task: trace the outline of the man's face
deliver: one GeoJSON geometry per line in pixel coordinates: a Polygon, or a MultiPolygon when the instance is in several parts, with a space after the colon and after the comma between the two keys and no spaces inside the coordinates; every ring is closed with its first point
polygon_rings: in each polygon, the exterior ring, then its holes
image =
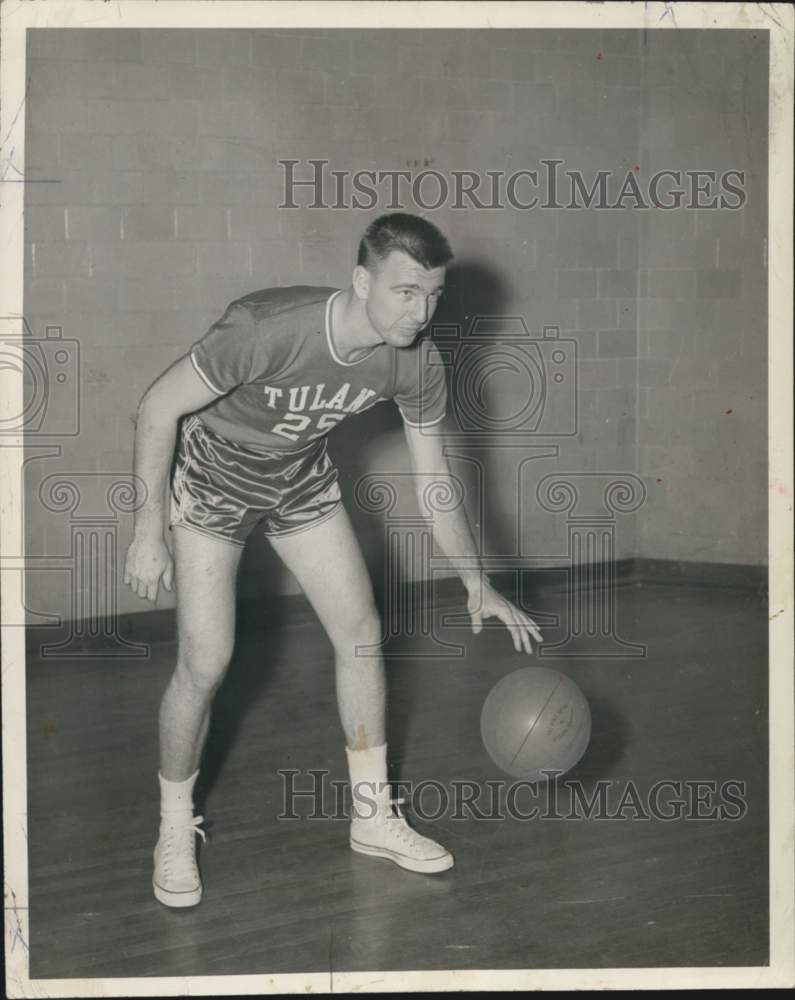
{"type": "Polygon", "coordinates": [[[393,251],[372,271],[366,270],[366,279],[363,283],[365,295],[365,308],[370,324],[386,343],[396,347],[410,346],[418,333],[429,323],[444,288],[445,267],[427,269],[408,255],[399,251],[393,251]]]}

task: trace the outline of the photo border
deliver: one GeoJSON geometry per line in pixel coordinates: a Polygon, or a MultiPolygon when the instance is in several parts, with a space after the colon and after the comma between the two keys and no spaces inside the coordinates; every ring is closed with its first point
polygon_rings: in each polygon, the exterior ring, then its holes
{"type": "MultiPolygon", "coordinates": [[[[24,170],[25,120],[25,33],[27,28],[276,28],[280,27],[379,28],[625,28],[667,30],[682,28],[757,29],[770,31],[769,160],[769,356],[769,434],[770,846],[770,965],[766,967],[485,970],[461,970],[335,973],[302,974],[71,979],[29,979],[27,958],[28,904],[25,629],[2,628],[2,721],[5,872],[5,935],[6,987],[9,997],[208,995],[367,991],[674,988],[793,986],[793,816],[793,547],[792,524],[793,472],[792,426],[793,232],[793,9],[784,4],[618,3],[504,3],[374,2],[340,3],[226,2],[222,0],[143,0],[102,3],[62,0],[45,4],[7,0],[0,6],[2,115],[0,122],[2,201],[0,208],[0,316],[22,316],[24,183],[9,175],[9,167],[24,170]]],[[[20,437],[16,447],[0,447],[0,552],[23,552],[21,480],[20,437]]],[[[2,591],[2,621],[18,620],[24,609],[17,594],[2,591]]],[[[2,406],[21,411],[22,378],[2,406]]]]}

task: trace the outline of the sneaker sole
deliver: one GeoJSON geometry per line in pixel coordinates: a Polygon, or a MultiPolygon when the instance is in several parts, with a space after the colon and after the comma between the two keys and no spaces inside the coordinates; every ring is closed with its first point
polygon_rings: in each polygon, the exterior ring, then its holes
{"type": "Polygon", "coordinates": [[[447,854],[438,858],[423,860],[412,859],[387,849],[367,845],[351,839],[350,844],[352,850],[357,853],[372,857],[387,859],[392,861],[403,869],[426,874],[439,873],[446,871],[454,866],[454,860],[451,854],[447,854]]]}
{"type": "Polygon", "coordinates": [[[181,892],[173,892],[165,890],[153,881],[153,889],[155,898],[162,904],[171,908],[185,908],[195,906],[201,901],[202,895],[202,888],[181,892]]]}

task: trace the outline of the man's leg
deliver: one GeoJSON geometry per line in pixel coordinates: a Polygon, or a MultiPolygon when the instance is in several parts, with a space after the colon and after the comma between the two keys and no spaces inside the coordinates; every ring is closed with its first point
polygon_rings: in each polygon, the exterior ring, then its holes
{"type": "Polygon", "coordinates": [[[381,639],[381,628],[368,571],[347,513],[341,504],[330,518],[295,533],[269,537],[272,546],[302,587],[334,646],[338,708],[346,740],[346,753],[355,801],[358,788],[369,801],[358,810],[355,804],[350,846],[358,852],[389,859],[411,871],[440,872],[452,866],[453,858],[443,847],[413,831],[401,816],[392,814],[386,768],[386,687],[383,657],[377,647],[381,639]],[[370,647],[365,655],[356,653],[357,647],[370,647]]]}
{"type": "Polygon", "coordinates": [[[193,817],[193,789],[209,724],[211,703],[230,662],[234,646],[235,602],[235,583],[242,547],[216,540],[201,533],[176,525],[173,529],[176,584],[178,640],[177,664],[160,707],[160,764],[161,820],[159,837],[154,856],[155,866],[153,885],[156,898],[167,906],[192,906],[200,901],[202,888],[195,857],[195,835],[205,836],[198,826],[203,817],[193,817]]]}
{"type": "Polygon", "coordinates": [[[346,511],[341,505],[331,518],[301,531],[280,536],[268,536],[273,548],[296,578],[317,614],[334,648],[335,654],[335,676],[338,708],[347,746],[352,750],[365,750],[385,743],[386,682],[383,658],[378,647],[381,637],[380,619],[375,604],[369,574],[346,511]],[[374,646],[365,655],[357,655],[356,646],[374,646]]]}
{"type": "Polygon", "coordinates": [[[160,773],[170,782],[184,781],[197,770],[208,728],[211,702],[226,672],[234,650],[236,573],[243,549],[178,525],[173,527],[176,582],[178,648],[176,668],[162,700],[160,712],[160,773]]]}

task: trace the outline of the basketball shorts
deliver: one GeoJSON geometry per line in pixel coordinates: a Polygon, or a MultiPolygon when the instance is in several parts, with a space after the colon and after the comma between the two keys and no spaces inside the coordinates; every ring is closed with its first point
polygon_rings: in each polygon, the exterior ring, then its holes
{"type": "Polygon", "coordinates": [[[327,453],[325,436],[294,452],[282,452],[242,445],[220,436],[205,425],[197,415],[190,415],[181,422],[171,480],[169,525],[179,525],[241,547],[256,528],[268,536],[286,535],[302,531],[331,517],[341,503],[337,471],[327,453]]]}

